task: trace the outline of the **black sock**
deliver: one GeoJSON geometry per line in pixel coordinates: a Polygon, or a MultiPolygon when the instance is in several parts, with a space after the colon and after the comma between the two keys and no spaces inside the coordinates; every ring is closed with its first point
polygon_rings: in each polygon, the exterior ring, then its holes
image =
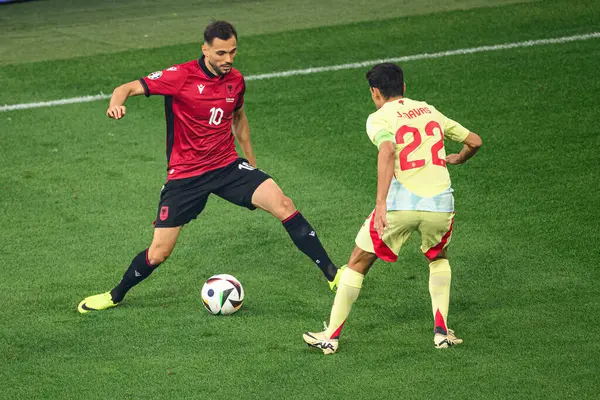
{"type": "Polygon", "coordinates": [[[134,257],[128,269],[124,274],[122,279],[116,287],[110,291],[113,302],[117,303],[123,300],[124,296],[131,288],[139,283],[149,276],[158,265],[150,265],[147,256],[148,249],[146,249],[134,257]]]}
{"type": "Polygon", "coordinates": [[[305,218],[298,212],[297,212],[283,221],[283,225],[287,231],[295,245],[314,262],[318,266],[329,281],[333,280],[337,272],[337,267],[331,261],[317,236],[315,231],[305,218]]]}

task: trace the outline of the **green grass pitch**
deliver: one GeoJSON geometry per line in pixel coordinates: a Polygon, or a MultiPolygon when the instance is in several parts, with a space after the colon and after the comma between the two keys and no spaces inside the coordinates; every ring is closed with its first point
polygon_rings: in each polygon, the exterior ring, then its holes
{"type": "MultiPolygon", "coordinates": [[[[106,101],[0,113],[0,397],[10,399],[172,399],[237,397],[243,399],[434,399],[594,399],[598,391],[600,344],[595,338],[600,314],[598,306],[600,211],[598,110],[600,39],[405,62],[408,97],[427,101],[482,136],[484,146],[468,164],[450,168],[456,199],[455,233],[450,250],[453,280],[449,325],[465,340],[462,346],[446,351],[433,350],[427,267],[415,237],[404,247],[396,264],[377,263],[365,280],[364,288],[343,331],[339,354],[327,357],[306,347],[300,338],[304,330],[317,330],[328,316],[333,297],[319,271],[297,251],[278,222],[267,214],[238,208],[214,197],[200,218],[184,228],[174,255],[149,279],[132,290],[121,306],[104,312],[79,316],[75,307],[83,297],[112,288],[134,255],[149,244],[159,192],[165,177],[163,99],[130,98],[127,117],[120,122],[105,118],[106,101]],[[214,317],[203,309],[199,295],[203,280],[216,273],[231,273],[243,283],[247,296],[242,310],[230,317],[214,317]]],[[[376,182],[376,151],[363,131],[366,118],[373,110],[363,68],[248,82],[246,104],[259,166],[272,175],[316,229],[334,261],[346,263],[356,232],[374,205],[376,182]]],[[[547,1],[439,11],[394,18],[330,25],[255,35],[240,34],[238,68],[247,75],[529,40],[560,37],[600,31],[600,7],[596,1],[547,1]]],[[[199,55],[199,44],[181,40],[182,44],[0,66],[0,104],[15,104],[109,92],[118,84],[199,55]]]]}

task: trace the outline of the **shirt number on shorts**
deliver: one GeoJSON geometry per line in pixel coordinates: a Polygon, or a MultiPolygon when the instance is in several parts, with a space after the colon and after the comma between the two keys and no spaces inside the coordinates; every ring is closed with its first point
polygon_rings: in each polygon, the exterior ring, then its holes
{"type": "MultiPolygon", "coordinates": [[[[416,128],[405,125],[400,127],[396,133],[396,144],[405,144],[405,139],[404,138],[406,134],[412,134],[412,142],[410,136],[408,137],[409,143],[401,150],[399,155],[400,169],[403,171],[422,167],[426,164],[424,159],[409,160],[409,155],[421,145],[422,141],[422,133],[416,128]]],[[[439,152],[444,146],[444,138],[443,131],[437,121],[430,121],[425,127],[425,135],[434,137],[439,135],[440,139],[432,145],[430,150],[432,155],[432,164],[444,167],[446,166],[446,161],[439,157],[439,152]]]]}
{"type": "Polygon", "coordinates": [[[214,107],[210,109],[210,111],[211,115],[209,120],[209,124],[212,125],[218,125],[221,123],[224,112],[221,108],[216,108],[214,107]]]}

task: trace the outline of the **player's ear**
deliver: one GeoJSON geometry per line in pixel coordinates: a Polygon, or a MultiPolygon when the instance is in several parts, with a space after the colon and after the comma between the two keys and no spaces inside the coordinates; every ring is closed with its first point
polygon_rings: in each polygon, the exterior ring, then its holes
{"type": "Polygon", "coordinates": [[[370,88],[373,99],[381,98],[382,96],[380,90],[377,88],[372,87],[370,88]]]}
{"type": "Polygon", "coordinates": [[[209,55],[208,54],[208,47],[209,47],[207,43],[205,41],[202,46],[202,51],[205,56],[209,55]]]}

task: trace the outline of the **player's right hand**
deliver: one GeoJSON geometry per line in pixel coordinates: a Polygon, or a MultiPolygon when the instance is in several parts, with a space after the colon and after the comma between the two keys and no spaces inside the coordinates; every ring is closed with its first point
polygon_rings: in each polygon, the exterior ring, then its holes
{"type": "Polygon", "coordinates": [[[459,154],[450,154],[446,156],[446,161],[448,164],[457,165],[461,164],[464,162],[460,156],[459,154]]]}
{"type": "Polygon", "coordinates": [[[109,118],[112,118],[116,120],[120,119],[124,117],[126,113],[126,107],[124,106],[110,106],[107,111],[106,113],[109,118]]]}

